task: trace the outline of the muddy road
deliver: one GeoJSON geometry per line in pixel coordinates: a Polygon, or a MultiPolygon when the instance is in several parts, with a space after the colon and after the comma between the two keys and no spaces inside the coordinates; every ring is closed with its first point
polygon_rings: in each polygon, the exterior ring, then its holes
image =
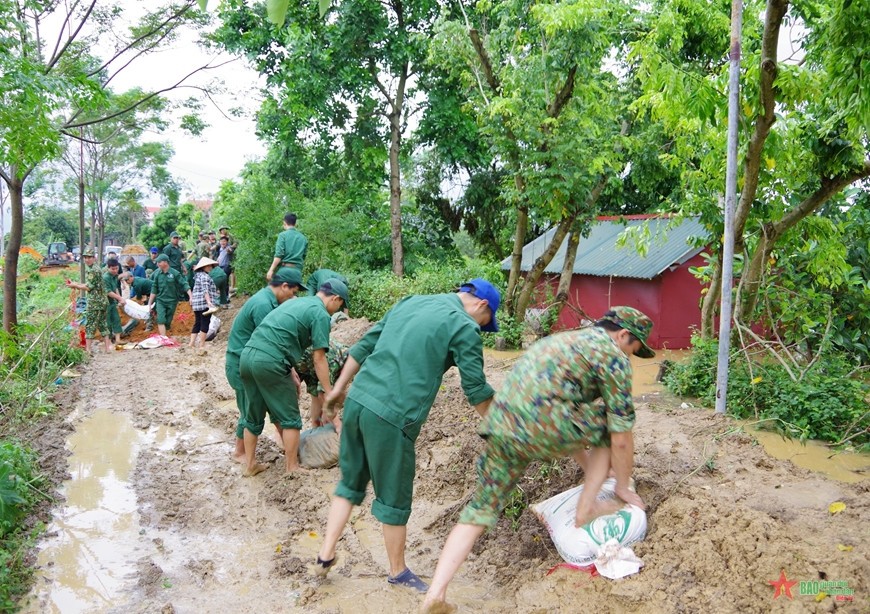
{"type": "MultiPolygon", "coordinates": [[[[65,500],[54,511],[48,534],[39,542],[37,582],[24,604],[25,612],[378,612],[414,612],[420,604],[418,595],[386,585],[386,562],[379,525],[370,512],[370,499],[356,511],[339,545],[341,564],[322,584],[308,575],[306,566],[314,558],[324,529],[329,496],[339,476],[337,468],[295,476],[283,476],[281,451],[270,437],[261,438],[259,455],[273,467],[249,480],[229,457],[237,413],[231,391],[222,372],[227,327],[207,352],[184,348],[128,351],[98,356],[61,392],[62,416],[38,435],[47,471],[68,475],[60,490],[65,500]]],[[[634,549],[647,565],[638,575],[616,582],[556,566],[561,562],[546,532],[530,511],[505,519],[480,542],[450,588],[449,599],[464,612],[867,612],[870,595],[870,480],[864,479],[867,457],[853,457],[834,478],[773,457],[742,427],[707,410],[680,407],[681,402],[648,385],[637,387],[636,481],[649,507],[649,536],[634,549]],[[771,584],[783,572],[789,581],[844,581],[853,592],[851,601],[800,594],[798,583],[777,599],[771,584]],[[831,515],[829,504],[842,501],[846,510],[831,515]]],[[[408,533],[408,563],[420,576],[431,577],[441,546],[474,484],[474,461],[482,446],[475,433],[476,415],[463,399],[456,370],[450,370],[418,443],[415,506],[408,533]]],[[[529,505],[577,484],[583,476],[571,460],[531,467],[521,487],[529,505]]],[[[512,364],[511,355],[487,355],[487,375],[497,389],[512,364]]],[[[343,341],[354,341],[366,328],[367,322],[354,320],[338,324],[334,334],[343,341]]],[[[309,399],[303,392],[301,404],[304,417],[309,399]]],[[[637,375],[649,378],[654,365],[637,375]]]]}

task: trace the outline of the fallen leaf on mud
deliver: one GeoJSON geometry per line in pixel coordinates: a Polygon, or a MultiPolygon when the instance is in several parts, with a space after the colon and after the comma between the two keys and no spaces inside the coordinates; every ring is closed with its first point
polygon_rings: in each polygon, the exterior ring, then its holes
{"type": "Polygon", "coordinates": [[[840,513],[846,509],[846,504],[840,501],[838,501],[829,505],[828,511],[833,515],[840,513]]]}
{"type": "Polygon", "coordinates": [[[278,544],[276,547],[275,551],[276,553],[280,553],[282,551],[282,547],[281,544],[278,544]]]}
{"type": "Polygon", "coordinates": [[[313,532],[309,532],[309,537],[314,538],[318,537],[318,535],[317,533],[312,531],[313,532]]]}
{"type": "Polygon", "coordinates": [[[853,550],[853,546],[849,545],[838,544],[837,548],[841,551],[846,552],[852,551],[853,550]]]}
{"type": "Polygon", "coordinates": [[[827,593],[823,592],[819,592],[816,596],[815,600],[816,602],[820,602],[826,598],[827,597],[827,593]]]}

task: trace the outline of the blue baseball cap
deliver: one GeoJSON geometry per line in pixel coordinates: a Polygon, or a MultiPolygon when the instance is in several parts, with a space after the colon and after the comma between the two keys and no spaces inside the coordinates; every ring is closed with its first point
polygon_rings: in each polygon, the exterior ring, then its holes
{"type": "Polygon", "coordinates": [[[478,298],[487,300],[492,316],[491,320],[486,326],[482,326],[481,330],[485,332],[497,332],[499,329],[496,319],[496,313],[500,304],[500,293],[491,283],[479,277],[461,285],[458,291],[469,293],[478,298]]]}
{"type": "Polygon", "coordinates": [[[158,253],[159,251],[160,250],[156,247],[151,247],[150,249],[150,253],[158,253]]]}

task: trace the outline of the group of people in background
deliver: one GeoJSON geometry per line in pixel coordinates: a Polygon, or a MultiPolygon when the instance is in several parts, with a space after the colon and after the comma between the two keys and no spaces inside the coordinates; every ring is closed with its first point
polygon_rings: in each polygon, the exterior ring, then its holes
{"type": "Polygon", "coordinates": [[[164,336],[170,331],[178,303],[189,300],[194,316],[194,324],[189,346],[202,346],[209,330],[211,315],[220,308],[228,309],[235,278],[232,264],[238,244],[229,232],[229,226],[221,226],[218,236],[214,231],[200,231],[195,249],[186,250],[177,232],[171,232],[167,244],[161,249],[151,246],[148,257],[140,265],[133,256],[127,255],[123,267],[117,253],[109,251],[103,268],[97,264],[94,250],[88,249],[82,253],[86,269],[84,283],[68,281],[70,287],[87,292],[87,305],[84,313],[86,348],[89,353],[95,351],[95,339],[98,332],[104,341],[105,351],[110,352],[121,341],[122,329],[118,307],[123,305],[130,299],[145,302],[150,310],[144,329],[151,332],[156,321],[159,334],[164,336]],[[122,281],[128,289],[128,296],[122,296],[122,281]]]}

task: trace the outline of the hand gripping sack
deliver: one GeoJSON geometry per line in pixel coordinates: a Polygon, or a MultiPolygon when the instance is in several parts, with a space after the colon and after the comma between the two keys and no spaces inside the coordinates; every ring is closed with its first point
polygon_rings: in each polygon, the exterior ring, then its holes
{"type": "Polygon", "coordinates": [[[300,465],[310,468],[327,468],[335,466],[338,462],[339,454],[339,436],[332,424],[309,429],[300,433],[299,454],[300,465]]]}
{"type": "Polygon", "coordinates": [[[147,320],[149,316],[149,310],[147,306],[139,304],[131,300],[127,300],[124,305],[123,308],[126,314],[132,318],[140,320],[147,320]]]}
{"type": "MultiPolygon", "coordinates": [[[[615,539],[623,546],[628,546],[643,539],[647,529],[647,520],[646,513],[638,507],[627,504],[615,514],[602,516],[579,528],[574,526],[576,506],[584,487],[580,485],[533,506],[532,510],[547,528],[553,542],[559,553],[566,562],[583,566],[591,564],[596,557],[600,547],[610,539],[615,539]]],[[[598,496],[599,501],[615,498],[615,478],[606,480],[598,496]]]]}

